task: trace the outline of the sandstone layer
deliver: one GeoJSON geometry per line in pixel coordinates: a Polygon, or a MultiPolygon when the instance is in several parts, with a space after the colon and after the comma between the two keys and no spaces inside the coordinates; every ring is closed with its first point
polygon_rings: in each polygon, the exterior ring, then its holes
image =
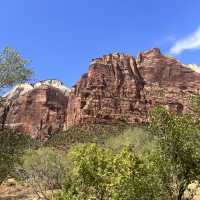
{"type": "Polygon", "coordinates": [[[151,108],[158,104],[165,106],[171,110],[177,112],[186,112],[189,110],[188,105],[188,97],[199,93],[200,79],[200,73],[197,73],[188,66],[182,64],[174,58],[162,55],[159,49],[155,48],[145,52],[143,52],[138,55],[137,59],[129,55],[116,53],[105,56],[93,60],[90,66],[88,73],[81,77],[80,81],[75,86],[69,96],[69,101],[67,109],[67,126],[71,126],[75,124],[89,122],[110,122],[123,121],[129,123],[146,123],[148,120],[149,112],[151,108]]]}
{"type": "Polygon", "coordinates": [[[68,97],[69,89],[63,86],[61,82],[53,80],[36,83],[35,85],[24,84],[17,86],[9,93],[4,97],[7,98],[6,106],[1,110],[1,122],[2,128],[11,128],[24,133],[29,134],[33,137],[41,140],[45,140],[51,136],[51,135],[63,130],[66,114],[66,109],[68,101],[68,97]]]}
{"type": "Polygon", "coordinates": [[[82,76],[75,86],[69,90],[58,81],[46,81],[38,83],[33,86],[27,85],[24,87],[17,87],[5,96],[10,102],[1,110],[1,120],[2,128],[7,127],[13,128],[31,135],[36,138],[46,139],[52,135],[73,126],[88,123],[115,123],[122,122],[134,124],[139,124],[148,122],[149,112],[155,105],[160,104],[166,107],[170,110],[178,113],[190,111],[188,99],[191,95],[199,94],[200,80],[200,74],[195,65],[183,65],[179,61],[172,57],[162,55],[159,49],[155,48],[148,51],[139,53],[138,58],[122,53],[114,53],[92,60],[88,72],[82,76]]]}

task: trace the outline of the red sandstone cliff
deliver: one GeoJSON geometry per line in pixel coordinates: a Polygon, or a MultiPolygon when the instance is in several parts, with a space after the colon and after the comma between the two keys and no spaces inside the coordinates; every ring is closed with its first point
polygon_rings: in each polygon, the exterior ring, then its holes
{"type": "Polygon", "coordinates": [[[175,59],[161,54],[160,50],[155,48],[148,51],[140,53],[137,59],[129,55],[117,53],[107,55],[93,60],[90,65],[88,73],[82,76],[75,86],[72,88],[70,93],[66,95],[61,88],[50,85],[41,84],[37,87],[24,92],[10,101],[10,105],[4,108],[1,116],[2,126],[7,126],[12,127],[20,131],[28,133],[35,137],[43,139],[48,137],[53,134],[74,125],[82,123],[109,123],[121,121],[129,123],[144,123],[148,121],[148,115],[151,108],[157,104],[161,104],[176,112],[188,112],[188,96],[199,93],[200,79],[200,74],[192,70],[175,59]]]}
{"type": "Polygon", "coordinates": [[[33,137],[39,139],[44,140],[48,138],[52,135],[64,129],[64,125],[66,114],[66,109],[68,101],[68,89],[63,86],[59,81],[50,80],[43,83],[41,82],[37,83],[34,87],[28,84],[18,85],[14,90],[7,94],[8,101],[6,106],[1,109],[1,120],[2,128],[8,127],[24,133],[29,134],[33,137]],[[54,84],[55,81],[58,84],[54,84]]]}
{"type": "Polygon", "coordinates": [[[80,81],[76,84],[69,97],[69,101],[67,109],[67,119],[66,124],[69,126],[83,122],[101,122],[124,121],[130,123],[145,123],[148,119],[148,115],[150,108],[157,104],[161,104],[168,107],[170,109],[178,112],[187,111],[188,96],[192,94],[197,94],[200,86],[200,73],[195,72],[190,69],[173,58],[167,57],[161,54],[160,50],[155,48],[139,54],[138,58],[136,59],[131,56],[123,54],[112,54],[93,60],[90,66],[88,73],[81,77],[80,81]]]}

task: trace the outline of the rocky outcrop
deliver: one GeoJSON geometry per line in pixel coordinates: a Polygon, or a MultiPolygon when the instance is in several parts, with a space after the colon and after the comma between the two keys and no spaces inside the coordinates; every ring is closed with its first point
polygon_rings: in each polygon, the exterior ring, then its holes
{"type": "Polygon", "coordinates": [[[66,116],[66,109],[68,101],[68,97],[69,89],[65,88],[61,82],[53,80],[45,81],[31,85],[25,84],[17,86],[6,95],[7,99],[6,106],[2,110],[1,120],[2,128],[11,128],[24,133],[31,134],[32,137],[39,139],[44,140],[48,138],[53,134],[63,130],[65,120],[66,116]],[[61,89],[57,86],[61,85],[61,89]]]}
{"type": "Polygon", "coordinates": [[[69,102],[67,110],[67,119],[66,123],[68,127],[76,124],[88,122],[111,122],[122,121],[130,123],[145,123],[148,121],[149,111],[157,104],[164,105],[172,111],[179,112],[186,112],[189,110],[188,105],[188,97],[193,94],[198,94],[200,83],[200,74],[191,69],[187,66],[180,63],[180,62],[173,58],[162,55],[159,49],[154,48],[146,52],[140,53],[136,59],[129,55],[116,53],[105,56],[93,60],[90,65],[89,72],[83,76],[73,89],[69,97],[69,102]]]}
{"type": "Polygon", "coordinates": [[[174,58],[162,55],[159,49],[153,49],[146,52],[139,54],[138,59],[137,65],[140,72],[145,81],[145,86],[143,91],[148,103],[152,106],[159,104],[164,105],[173,111],[180,112],[189,112],[188,98],[192,95],[199,94],[200,80],[200,73],[193,70],[189,67],[182,64],[174,58]]]}
{"type": "Polygon", "coordinates": [[[141,122],[141,118],[145,119],[147,113],[145,100],[142,95],[142,91],[144,87],[144,81],[137,67],[136,60],[131,56],[123,54],[114,53],[97,59],[93,60],[90,66],[88,73],[82,76],[80,80],[73,89],[69,97],[69,101],[67,111],[68,114],[66,123],[68,127],[78,123],[93,122],[98,123],[107,122],[122,121],[131,123],[135,122],[137,123],[141,122]]]}
{"type": "Polygon", "coordinates": [[[197,67],[193,65],[184,65],[172,57],[162,55],[159,49],[155,48],[145,52],[141,52],[136,59],[130,55],[119,53],[114,53],[92,60],[88,72],[82,76],[75,86],[70,90],[66,88],[63,84],[55,80],[44,81],[33,85],[22,85],[15,88],[6,96],[10,101],[9,105],[3,109],[1,117],[2,127],[8,126],[23,132],[29,133],[34,137],[44,139],[55,133],[73,126],[88,123],[113,123],[124,122],[134,124],[139,124],[148,122],[149,112],[155,105],[160,104],[177,113],[189,112],[188,97],[192,95],[199,94],[200,78],[200,74],[197,67]]]}

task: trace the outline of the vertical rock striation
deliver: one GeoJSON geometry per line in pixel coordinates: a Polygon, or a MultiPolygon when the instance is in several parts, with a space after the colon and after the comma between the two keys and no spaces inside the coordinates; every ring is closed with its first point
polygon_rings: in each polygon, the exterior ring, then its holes
{"type": "Polygon", "coordinates": [[[80,81],[76,84],[69,96],[69,101],[67,109],[68,116],[67,114],[66,126],[69,127],[75,124],[91,122],[100,123],[106,123],[122,121],[135,124],[146,123],[148,120],[149,112],[155,105],[160,104],[167,107],[169,110],[177,112],[189,112],[188,97],[199,93],[200,81],[200,74],[173,58],[162,55],[159,49],[155,48],[148,51],[140,53],[136,59],[129,55],[116,53],[107,55],[93,60],[90,65],[88,73],[81,77],[80,81]]]}
{"type": "Polygon", "coordinates": [[[38,139],[45,140],[54,134],[63,130],[65,121],[66,113],[65,113],[68,101],[68,94],[69,90],[66,88],[58,81],[56,82],[62,85],[61,89],[55,86],[55,81],[51,82],[48,81],[44,82],[36,83],[34,86],[25,84],[17,86],[6,95],[7,99],[8,99],[6,105],[1,112],[1,120],[2,128],[11,128],[24,133],[29,134],[33,137],[38,139]]]}
{"type": "Polygon", "coordinates": [[[118,121],[122,121],[132,123],[137,122],[141,122],[141,117],[146,115],[145,100],[142,95],[142,91],[144,87],[144,81],[137,67],[136,60],[131,56],[124,54],[114,53],[101,58],[95,59],[91,62],[88,73],[82,76],[80,80],[75,86],[70,94],[68,106],[67,111],[68,114],[66,123],[68,127],[74,125],[74,124],[90,122],[101,123],[118,121]]]}
{"type": "Polygon", "coordinates": [[[160,104],[166,107],[171,111],[180,113],[185,112],[190,112],[190,108],[188,102],[188,97],[192,95],[199,94],[200,80],[200,74],[193,65],[184,65],[172,57],[162,55],[159,49],[155,48],[148,51],[140,53],[137,58],[121,53],[114,53],[92,60],[88,72],[82,76],[75,86],[70,90],[65,87],[61,82],[54,80],[49,80],[40,82],[34,85],[27,84],[16,87],[6,95],[9,103],[0,111],[2,128],[9,127],[31,135],[36,138],[44,140],[54,134],[73,126],[88,123],[113,123],[124,122],[134,124],[140,124],[148,122],[149,112],[155,105],[160,104]]]}

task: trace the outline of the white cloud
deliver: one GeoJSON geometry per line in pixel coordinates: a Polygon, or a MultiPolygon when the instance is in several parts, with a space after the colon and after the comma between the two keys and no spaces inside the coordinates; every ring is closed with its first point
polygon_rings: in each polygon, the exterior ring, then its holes
{"type": "Polygon", "coordinates": [[[176,41],[174,45],[171,47],[170,52],[170,53],[175,54],[180,54],[182,51],[192,49],[199,49],[200,47],[200,26],[195,32],[186,37],[176,41]]]}

